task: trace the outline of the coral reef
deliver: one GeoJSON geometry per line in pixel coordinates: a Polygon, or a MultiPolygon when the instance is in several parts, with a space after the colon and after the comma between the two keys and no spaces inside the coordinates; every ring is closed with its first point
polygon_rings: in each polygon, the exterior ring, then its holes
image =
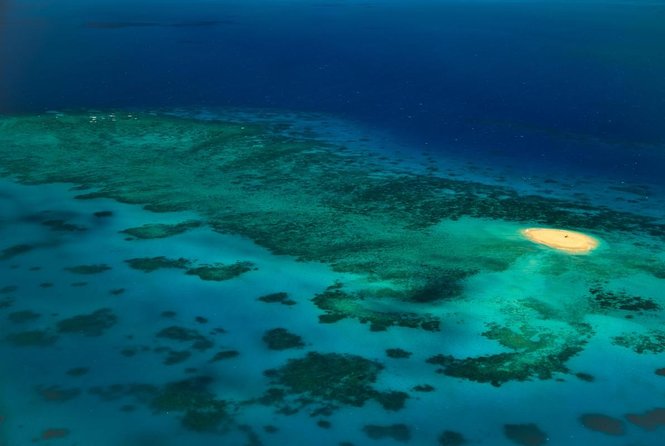
{"type": "Polygon", "coordinates": [[[183,258],[173,259],[162,256],[154,257],[133,258],[124,261],[132,268],[146,272],[151,272],[160,269],[167,268],[186,269],[190,267],[191,262],[188,260],[183,258]]]}
{"type": "Polygon", "coordinates": [[[655,408],[647,411],[642,414],[627,414],[626,419],[633,424],[638,426],[648,431],[656,430],[660,427],[665,426],[665,408],[655,408]]]}
{"type": "Polygon", "coordinates": [[[526,424],[508,424],[504,425],[504,433],[506,437],[515,443],[525,446],[540,446],[546,444],[548,440],[547,435],[536,425],[532,423],[526,424]]]}
{"type": "Polygon", "coordinates": [[[78,334],[91,337],[101,336],[105,331],[114,326],[117,322],[117,317],[109,308],[104,308],[88,314],[79,315],[59,321],[56,326],[59,333],[78,334]]]}
{"type": "Polygon", "coordinates": [[[269,349],[274,350],[283,350],[297,348],[301,348],[305,345],[301,337],[301,336],[296,335],[283,328],[277,328],[266,331],[262,338],[262,339],[269,349]]]}
{"type": "Polygon", "coordinates": [[[185,232],[191,229],[200,227],[204,223],[197,221],[187,221],[177,224],[146,224],[139,227],[129,228],[122,231],[121,232],[139,239],[153,239],[171,237],[185,232]]]}
{"type": "Polygon", "coordinates": [[[472,381],[488,383],[498,386],[510,381],[524,381],[536,378],[545,380],[553,378],[555,373],[568,373],[569,369],[564,364],[583,349],[593,331],[587,324],[572,324],[555,332],[548,329],[533,326],[523,325],[516,330],[493,323],[488,323],[489,329],[483,335],[514,351],[461,359],[457,359],[449,355],[437,355],[427,359],[428,363],[444,366],[438,372],[450,376],[468,379],[472,381]]]}
{"type": "Polygon", "coordinates": [[[662,308],[653,299],[630,295],[623,291],[614,292],[607,290],[600,286],[594,286],[588,290],[592,297],[592,301],[602,310],[619,310],[636,312],[647,311],[657,311],[662,308]]]}
{"type": "Polygon", "coordinates": [[[256,270],[254,263],[247,261],[239,261],[232,264],[222,264],[204,265],[186,270],[186,274],[191,275],[195,275],[203,280],[210,281],[220,281],[229,280],[239,276],[250,271],[256,270]]]}
{"type": "Polygon", "coordinates": [[[17,323],[26,323],[31,322],[41,317],[41,314],[30,310],[19,311],[13,312],[8,314],[7,317],[10,322],[17,323]]]}
{"type": "Polygon", "coordinates": [[[647,333],[628,333],[618,336],[612,338],[612,344],[632,349],[635,352],[640,354],[645,353],[651,353],[656,354],[665,352],[665,331],[657,329],[647,330],[647,333]]]}
{"type": "Polygon", "coordinates": [[[324,292],[316,295],[312,300],[316,306],[325,312],[319,319],[321,323],[333,323],[346,318],[353,318],[364,324],[369,322],[371,331],[383,331],[392,326],[397,326],[413,328],[420,328],[430,331],[439,331],[440,320],[432,315],[398,311],[391,312],[374,310],[369,307],[367,299],[360,293],[349,293],[343,290],[341,284],[337,283],[327,288],[324,292]]]}
{"type": "Polygon", "coordinates": [[[388,348],[390,349],[386,349],[386,354],[388,357],[398,359],[409,358],[412,354],[411,352],[404,350],[400,348],[388,348]]]}
{"type": "Polygon", "coordinates": [[[439,446],[462,446],[468,443],[468,442],[462,434],[454,431],[446,430],[439,436],[438,441],[439,446]]]}
{"type": "Polygon", "coordinates": [[[178,326],[170,326],[161,330],[155,335],[156,337],[180,342],[191,342],[191,348],[199,351],[203,351],[213,347],[214,343],[212,341],[196,330],[178,326]]]}
{"type": "Polygon", "coordinates": [[[406,424],[398,423],[400,424],[384,425],[364,425],[363,430],[368,437],[372,439],[379,440],[386,438],[390,438],[396,441],[404,443],[408,443],[411,438],[411,433],[409,428],[406,424]]]}
{"type": "Polygon", "coordinates": [[[16,244],[18,245],[13,245],[0,251],[0,260],[7,260],[17,256],[28,252],[34,249],[34,245],[24,244],[16,244]]]}
{"type": "Polygon", "coordinates": [[[47,347],[52,345],[57,341],[58,337],[52,333],[46,330],[33,330],[29,331],[25,331],[16,333],[12,333],[6,336],[6,340],[15,346],[20,347],[36,346],[39,347],[47,347]]]}
{"type": "Polygon", "coordinates": [[[257,299],[266,303],[280,303],[284,305],[290,306],[296,304],[296,302],[288,297],[288,293],[284,292],[276,292],[278,293],[273,293],[261,296],[257,299]]]}
{"type": "Polygon", "coordinates": [[[625,426],[622,420],[606,415],[594,413],[590,413],[588,414],[584,414],[579,417],[580,422],[588,429],[610,435],[617,436],[625,435],[625,426]]]}
{"type": "Polygon", "coordinates": [[[383,367],[379,363],[354,355],[345,355],[334,353],[321,354],[323,353],[310,352],[304,357],[289,360],[282,368],[266,370],[265,374],[270,380],[272,387],[259,401],[264,404],[274,405],[282,413],[294,413],[307,406],[316,405],[313,413],[330,414],[341,405],[354,406],[363,406],[368,400],[375,399],[388,410],[399,410],[409,396],[402,392],[381,392],[372,387],[383,367]]]}
{"type": "Polygon", "coordinates": [[[111,269],[111,267],[105,264],[93,264],[89,265],[80,265],[69,267],[64,268],[65,270],[75,274],[89,275],[94,274],[98,274],[111,269]]]}
{"type": "Polygon", "coordinates": [[[184,427],[190,430],[199,432],[216,431],[223,428],[233,420],[229,410],[229,406],[226,401],[217,399],[208,388],[212,381],[209,377],[203,376],[169,383],[162,387],[149,403],[150,408],[156,413],[182,413],[181,423],[184,427]]]}

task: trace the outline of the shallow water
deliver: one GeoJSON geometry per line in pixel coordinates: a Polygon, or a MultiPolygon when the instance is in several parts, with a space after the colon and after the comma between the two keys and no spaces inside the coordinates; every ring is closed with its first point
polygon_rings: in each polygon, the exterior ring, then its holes
{"type": "Polygon", "coordinates": [[[665,100],[662,23],[665,7],[657,2],[559,2],[353,1],[143,2],[5,2],[0,12],[0,446],[36,444],[105,445],[411,444],[418,445],[660,445],[665,427],[663,384],[665,377],[665,198],[662,105],[665,100]],[[529,227],[556,227],[581,231],[599,239],[598,249],[573,256],[531,243],[519,231],[529,227]]]}

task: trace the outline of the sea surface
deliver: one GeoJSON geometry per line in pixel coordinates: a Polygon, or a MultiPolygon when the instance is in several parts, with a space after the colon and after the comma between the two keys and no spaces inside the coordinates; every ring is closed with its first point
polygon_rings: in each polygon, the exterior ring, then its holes
{"type": "Polygon", "coordinates": [[[0,446],[309,445],[662,446],[665,436],[665,1],[435,0],[0,0],[0,446]],[[587,253],[567,253],[528,240],[521,231],[533,227],[575,230],[596,238],[599,247],[587,253]]]}

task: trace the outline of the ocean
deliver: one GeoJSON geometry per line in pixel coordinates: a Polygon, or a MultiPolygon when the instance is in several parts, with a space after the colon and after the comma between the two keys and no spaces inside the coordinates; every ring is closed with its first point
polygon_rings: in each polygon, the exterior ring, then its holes
{"type": "Polygon", "coordinates": [[[436,0],[134,0],[7,0],[0,2],[0,446],[51,444],[87,446],[190,445],[553,445],[661,446],[665,428],[665,45],[665,1],[436,0]]]}

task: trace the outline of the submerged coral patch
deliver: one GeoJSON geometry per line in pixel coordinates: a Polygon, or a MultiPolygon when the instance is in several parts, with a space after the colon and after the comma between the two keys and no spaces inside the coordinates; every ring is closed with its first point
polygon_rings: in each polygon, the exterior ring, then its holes
{"type": "Polygon", "coordinates": [[[590,413],[588,414],[583,414],[579,419],[582,424],[588,429],[609,435],[620,436],[625,434],[625,426],[622,420],[604,414],[590,413]]]}
{"type": "Polygon", "coordinates": [[[376,362],[355,355],[331,353],[325,354],[311,352],[302,358],[290,359],[282,368],[266,370],[265,374],[270,380],[273,387],[260,399],[261,403],[275,405],[280,413],[291,413],[298,412],[304,404],[319,406],[314,411],[329,415],[341,405],[362,406],[369,400],[374,399],[389,410],[400,410],[408,396],[405,392],[381,392],[372,387],[384,366],[376,362]]]}
{"type": "Polygon", "coordinates": [[[210,432],[219,431],[232,421],[228,402],[219,399],[207,388],[212,382],[211,378],[204,376],[200,376],[189,379],[169,383],[159,389],[158,393],[150,400],[149,405],[153,412],[161,414],[177,413],[182,415],[181,423],[186,429],[199,432],[210,432]]]}
{"type": "Polygon", "coordinates": [[[438,441],[439,446],[462,446],[468,443],[466,439],[461,433],[454,431],[446,430],[439,436],[438,441]]]}
{"type": "Polygon", "coordinates": [[[195,275],[203,280],[210,281],[223,281],[232,279],[250,271],[256,270],[257,269],[253,262],[246,261],[239,261],[232,264],[220,264],[206,265],[189,269],[185,273],[189,275],[195,275]]]}
{"type": "Polygon", "coordinates": [[[363,430],[368,437],[372,439],[379,440],[386,438],[392,439],[398,442],[407,443],[411,440],[411,433],[409,427],[401,423],[388,425],[375,425],[371,424],[363,426],[363,430]]]}
{"type": "Polygon", "coordinates": [[[661,427],[665,427],[665,408],[654,408],[656,409],[649,410],[641,414],[627,414],[626,419],[633,424],[649,431],[655,430],[661,427]]]}
{"type": "Polygon", "coordinates": [[[65,270],[75,274],[89,275],[101,273],[111,269],[111,267],[105,264],[90,264],[88,265],[80,265],[69,267],[64,268],[65,270]]]}
{"type": "Polygon", "coordinates": [[[133,258],[124,261],[132,268],[145,272],[151,272],[160,269],[169,268],[182,269],[186,269],[190,267],[191,262],[184,258],[173,259],[162,256],[152,257],[133,258]]]}
{"type": "Polygon", "coordinates": [[[262,339],[269,349],[274,350],[283,350],[295,348],[301,348],[305,345],[301,336],[294,334],[283,328],[277,328],[266,331],[262,338],[262,339]]]}
{"type": "Polygon", "coordinates": [[[6,336],[6,340],[15,346],[20,347],[36,346],[37,347],[47,347],[52,345],[57,341],[58,337],[52,333],[46,330],[32,330],[15,333],[12,333],[6,336]]]}
{"type": "Polygon", "coordinates": [[[191,349],[202,351],[211,348],[215,343],[196,330],[178,326],[169,326],[159,331],[156,335],[157,338],[162,338],[180,342],[191,342],[191,349]]]}
{"type": "Polygon", "coordinates": [[[41,317],[40,314],[30,310],[24,310],[22,311],[13,312],[8,314],[7,318],[10,322],[17,323],[26,323],[34,321],[41,317]]]}
{"type": "Polygon", "coordinates": [[[350,293],[343,290],[341,284],[334,284],[321,293],[317,294],[312,300],[317,307],[324,311],[324,315],[319,316],[320,323],[333,323],[346,318],[353,318],[364,324],[368,322],[371,331],[383,331],[392,326],[419,328],[429,331],[439,331],[440,319],[427,313],[420,314],[418,313],[399,311],[390,312],[373,310],[367,304],[367,300],[360,293],[350,293]]]}
{"type": "Polygon", "coordinates": [[[44,387],[38,386],[36,389],[37,392],[44,401],[53,402],[62,402],[70,400],[80,395],[81,390],[77,388],[68,388],[70,389],[63,388],[57,385],[53,385],[48,387],[44,387]]]}
{"type": "Polygon", "coordinates": [[[69,435],[71,431],[66,428],[49,428],[42,431],[39,438],[42,440],[49,440],[65,438],[69,435]]]}
{"type": "Polygon", "coordinates": [[[280,303],[288,306],[297,304],[296,302],[288,297],[288,293],[284,292],[277,292],[275,293],[267,294],[259,297],[258,300],[267,303],[280,303]]]}
{"type": "Polygon", "coordinates": [[[171,237],[185,232],[192,229],[200,227],[203,223],[199,221],[186,221],[176,224],[146,224],[139,227],[135,227],[126,229],[121,232],[132,236],[139,239],[153,239],[171,237]]]}
{"type": "Polygon", "coordinates": [[[437,371],[446,375],[499,386],[510,381],[524,381],[536,378],[544,380],[551,379],[557,373],[569,373],[570,371],[565,364],[570,359],[582,351],[592,332],[587,324],[572,324],[566,329],[555,332],[547,329],[526,325],[519,327],[505,327],[490,322],[489,328],[483,335],[512,350],[508,352],[459,359],[449,355],[438,355],[428,358],[427,363],[443,366],[437,371]]]}
{"type": "Polygon", "coordinates": [[[642,311],[657,311],[662,308],[652,299],[628,294],[624,291],[613,292],[605,289],[601,286],[595,286],[589,289],[592,296],[592,300],[600,309],[607,310],[618,310],[639,312],[642,311]]]}
{"type": "Polygon", "coordinates": [[[541,430],[536,424],[530,423],[525,424],[508,424],[504,425],[504,433],[506,437],[515,443],[524,446],[540,446],[546,444],[548,440],[546,433],[541,430]]]}
{"type": "Polygon", "coordinates": [[[635,352],[639,354],[648,353],[657,354],[665,352],[665,330],[653,329],[643,333],[628,333],[618,336],[612,338],[612,344],[632,349],[635,352]]]}
{"type": "Polygon", "coordinates": [[[57,329],[59,333],[78,334],[91,337],[101,336],[105,331],[114,326],[117,322],[117,317],[109,308],[104,308],[88,314],[79,315],[59,321],[57,324],[57,329]]]}
{"type": "Polygon", "coordinates": [[[17,244],[6,248],[0,251],[0,260],[7,260],[20,255],[28,252],[34,249],[34,245],[24,244],[17,244]]]}

